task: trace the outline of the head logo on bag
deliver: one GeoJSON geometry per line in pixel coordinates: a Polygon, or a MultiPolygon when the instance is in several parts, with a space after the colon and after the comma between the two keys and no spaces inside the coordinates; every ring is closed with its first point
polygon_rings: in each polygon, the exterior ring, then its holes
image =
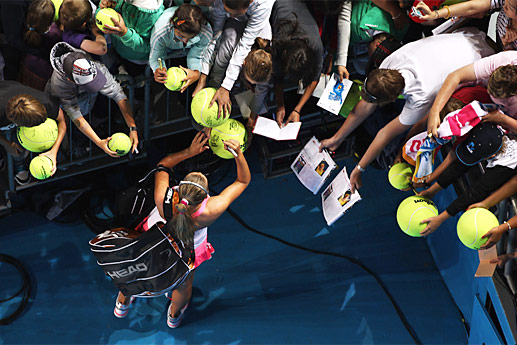
{"type": "Polygon", "coordinates": [[[138,272],[144,272],[148,271],[148,268],[145,263],[140,263],[135,265],[131,265],[126,268],[116,271],[106,271],[106,274],[112,278],[112,279],[116,279],[125,277],[138,272]]]}

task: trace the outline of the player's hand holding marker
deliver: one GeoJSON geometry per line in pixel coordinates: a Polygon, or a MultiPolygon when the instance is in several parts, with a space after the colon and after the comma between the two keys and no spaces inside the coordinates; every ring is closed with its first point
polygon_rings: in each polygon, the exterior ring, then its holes
{"type": "Polygon", "coordinates": [[[231,140],[224,141],[225,149],[232,153],[232,155],[236,158],[242,153],[240,150],[240,146],[239,142],[233,139],[229,139],[231,140]]]}

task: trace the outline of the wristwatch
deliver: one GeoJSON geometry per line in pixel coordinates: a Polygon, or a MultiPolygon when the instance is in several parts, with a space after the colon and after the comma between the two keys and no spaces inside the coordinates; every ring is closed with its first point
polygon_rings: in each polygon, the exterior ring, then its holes
{"type": "Polygon", "coordinates": [[[139,129],[135,126],[130,126],[129,129],[130,132],[135,131],[136,131],[139,129]]]}

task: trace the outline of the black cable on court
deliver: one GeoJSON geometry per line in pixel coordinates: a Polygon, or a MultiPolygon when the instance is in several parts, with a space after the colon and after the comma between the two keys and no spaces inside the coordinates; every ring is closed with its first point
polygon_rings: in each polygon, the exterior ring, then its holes
{"type": "Polygon", "coordinates": [[[0,262],[4,262],[13,266],[17,269],[20,274],[22,278],[23,283],[19,290],[10,297],[2,300],[0,300],[0,303],[6,302],[13,299],[21,294],[22,294],[22,298],[18,308],[9,315],[1,319],[0,320],[0,325],[9,325],[20,316],[25,309],[28,304],[31,291],[32,288],[30,280],[30,275],[28,271],[22,263],[17,259],[8,255],[0,254],[0,262]]]}
{"type": "MultiPolygon", "coordinates": [[[[326,255],[345,259],[361,268],[375,279],[387,296],[395,309],[402,323],[415,343],[419,345],[423,344],[413,328],[409,323],[398,304],[379,275],[368,267],[358,259],[347,255],[315,249],[308,248],[294,243],[289,242],[280,238],[260,231],[250,226],[238,215],[228,207],[227,211],[229,215],[233,217],[236,221],[249,231],[274,240],[291,247],[316,254],[326,255]]],[[[218,192],[213,195],[219,194],[218,192]]]]}

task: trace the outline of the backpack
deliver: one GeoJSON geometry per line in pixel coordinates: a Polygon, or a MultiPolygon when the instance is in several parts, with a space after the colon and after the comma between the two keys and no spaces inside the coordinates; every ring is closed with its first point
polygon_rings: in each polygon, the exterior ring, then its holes
{"type": "Polygon", "coordinates": [[[134,230],[123,228],[108,230],[98,235],[89,242],[91,250],[97,259],[97,263],[103,268],[105,274],[109,276],[120,291],[126,296],[150,297],[168,292],[180,286],[194,267],[195,254],[193,246],[185,247],[182,242],[175,239],[163,231],[160,225],[156,224],[147,231],[142,234],[134,230]]]}
{"type": "MultiPolygon", "coordinates": [[[[176,239],[174,233],[166,233],[163,229],[163,223],[157,223],[141,234],[133,228],[146,217],[154,207],[154,186],[150,187],[149,180],[153,173],[167,168],[158,167],[141,179],[135,188],[127,190],[124,203],[127,208],[127,217],[125,222],[128,226],[107,230],[99,234],[89,242],[91,251],[97,257],[97,262],[121,292],[126,296],[152,297],[173,290],[183,282],[194,267],[195,255],[193,244],[187,246],[181,241],[176,239]]],[[[170,193],[175,193],[168,201],[178,200],[177,192],[170,187],[170,193]]]]}

